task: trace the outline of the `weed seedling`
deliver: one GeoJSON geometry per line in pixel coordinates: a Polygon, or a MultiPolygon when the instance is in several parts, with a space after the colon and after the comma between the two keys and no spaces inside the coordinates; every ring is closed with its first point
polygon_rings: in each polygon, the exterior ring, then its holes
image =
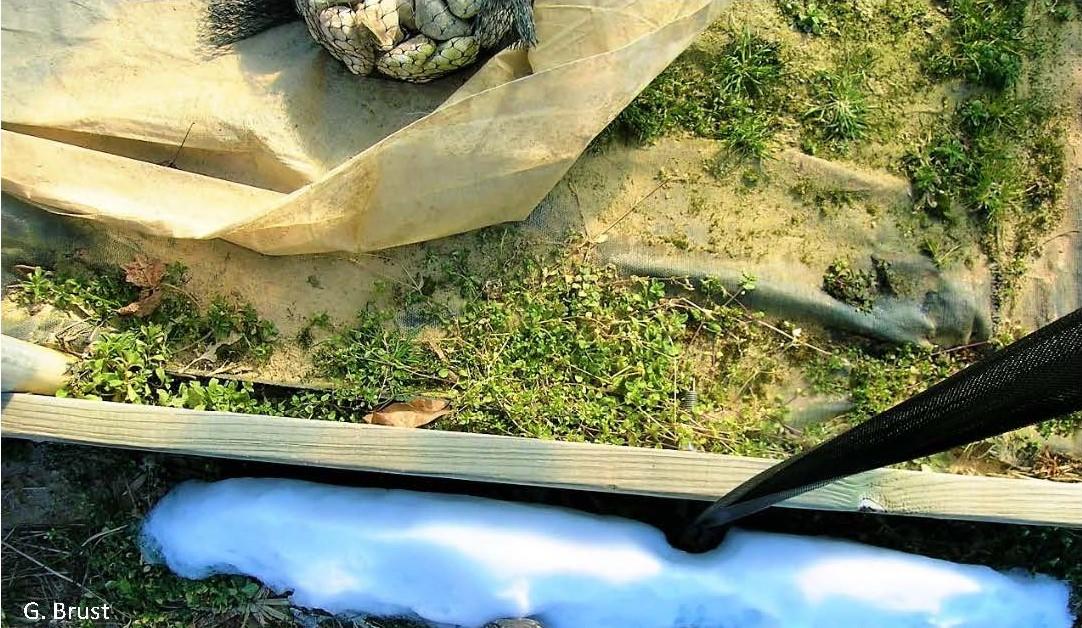
{"type": "Polygon", "coordinates": [[[848,142],[866,138],[869,128],[869,106],[862,79],[856,74],[845,72],[840,73],[822,72],[815,78],[812,89],[812,104],[803,114],[804,123],[811,126],[812,133],[828,141],[843,145],[848,142]]]}
{"type": "Polygon", "coordinates": [[[777,4],[783,15],[789,18],[794,28],[805,33],[816,35],[823,35],[837,30],[834,16],[828,7],[832,4],[843,4],[841,3],[833,3],[828,0],[821,1],[815,0],[782,0],[777,4]]]}
{"type": "Polygon", "coordinates": [[[846,260],[837,260],[829,265],[823,277],[823,290],[829,295],[842,302],[862,310],[867,310],[871,308],[877,295],[877,277],[872,273],[864,270],[854,269],[846,260]]]}

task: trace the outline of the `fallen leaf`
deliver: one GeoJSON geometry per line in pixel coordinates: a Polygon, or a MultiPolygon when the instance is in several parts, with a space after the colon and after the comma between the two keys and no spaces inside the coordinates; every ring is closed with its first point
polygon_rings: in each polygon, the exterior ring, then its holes
{"type": "Polygon", "coordinates": [[[426,425],[440,417],[450,413],[449,401],[444,399],[418,398],[405,403],[393,403],[382,409],[368,414],[363,418],[367,423],[388,426],[414,428],[426,425]]]}
{"type": "Polygon", "coordinates": [[[128,316],[133,315],[139,318],[147,317],[155,311],[161,303],[163,296],[162,290],[156,289],[144,289],[139,297],[136,301],[117,309],[116,313],[123,316],[128,316]]]}
{"type": "Polygon", "coordinates": [[[126,274],[125,278],[127,282],[137,287],[148,289],[155,289],[162,283],[166,270],[166,266],[163,262],[140,255],[136,259],[122,267],[126,274]]]}

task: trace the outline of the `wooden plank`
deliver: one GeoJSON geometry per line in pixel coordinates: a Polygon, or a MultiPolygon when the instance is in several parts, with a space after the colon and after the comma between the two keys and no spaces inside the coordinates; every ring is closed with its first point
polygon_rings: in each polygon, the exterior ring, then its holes
{"type": "MultiPolygon", "coordinates": [[[[195,411],[18,394],[4,395],[0,431],[4,436],[226,458],[493,482],[709,500],[714,499],[773,463],[769,460],[688,452],[560,442],[421,429],[417,430],[241,414],[195,411]]],[[[1082,527],[1082,483],[970,476],[885,469],[854,476],[787,501],[786,507],[849,511],[868,510],[942,518],[1082,527]]]]}

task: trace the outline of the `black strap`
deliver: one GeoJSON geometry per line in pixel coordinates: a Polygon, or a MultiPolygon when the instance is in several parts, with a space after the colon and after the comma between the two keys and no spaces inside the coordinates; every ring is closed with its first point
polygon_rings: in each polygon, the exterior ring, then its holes
{"type": "Polygon", "coordinates": [[[926,456],[1082,409],[1082,309],[1078,309],[873,418],[805,452],[778,463],[741,484],[705,510],[685,532],[678,544],[691,551],[707,550],[722,539],[726,527],[738,519],[835,480],[861,472],[926,456]]]}

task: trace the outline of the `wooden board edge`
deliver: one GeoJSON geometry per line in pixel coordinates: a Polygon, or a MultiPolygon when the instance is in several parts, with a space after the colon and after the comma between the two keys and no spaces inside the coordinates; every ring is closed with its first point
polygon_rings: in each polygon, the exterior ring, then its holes
{"type": "MultiPolygon", "coordinates": [[[[264,462],[607,492],[713,500],[776,461],[693,452],[563,442],[421,429],[414,430],[301,419],[177,409],[20,394],[4,394],[0,414],[0,435],[11,437],[264,462]]],[[[951,519],[1082,527],[1082,483],[881,469],[847,478],[784,502],[784,507],[842,511],[863,511],[951,519]]]]}

